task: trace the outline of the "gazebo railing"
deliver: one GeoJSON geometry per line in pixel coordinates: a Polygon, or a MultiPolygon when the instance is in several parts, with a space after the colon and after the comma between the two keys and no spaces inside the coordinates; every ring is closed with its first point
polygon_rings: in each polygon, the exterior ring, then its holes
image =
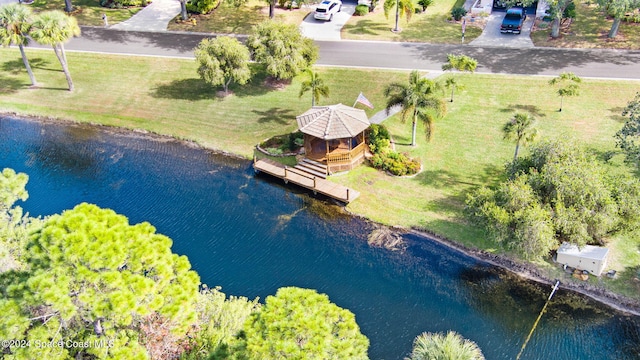
{"type": "Polygon", "coordinates": [[[327,154],[326,159],[328,165],[334,164],[345,163],[349,163],[353,160],[358,158],[360,155],[364,156],[364,153],[366,144],[363,142],[356,146],[356,147],[349,151],[335,153],[331,153],[327,154]]]}

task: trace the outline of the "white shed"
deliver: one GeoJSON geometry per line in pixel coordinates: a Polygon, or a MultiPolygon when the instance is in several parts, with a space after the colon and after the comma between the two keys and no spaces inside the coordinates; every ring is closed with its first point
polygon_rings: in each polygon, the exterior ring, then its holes
{"type": "Polygon", "coordinates": [[[577,246],[564,242],[557,251],[557,262],[564,265],[578,269],[587,271],[599,277],[606,266],[609,249],[605,247],[601,247],[588,245],[583,246],[581,249],[577,246]]]}

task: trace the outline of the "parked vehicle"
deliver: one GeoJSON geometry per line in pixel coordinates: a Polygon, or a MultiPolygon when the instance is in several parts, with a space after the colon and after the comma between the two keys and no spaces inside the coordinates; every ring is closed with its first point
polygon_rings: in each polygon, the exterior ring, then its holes
{"type": "Polygon", "coordinates": [[[506,11],[506,15],[503,19],[500,30],[501,33],[509,33],[520,34],[522,30],[522,27],[526,18],[526,12],[524,8],[520,7],[512,7],[506,11]]]}
{"type": "Polygon", "coordinates": [[[323,0],[317,7],[314,13],[314,18],[319,20],[323,20],[332,21],[333,15],[341,11],[342,3],[340,0],[323,0]]]}

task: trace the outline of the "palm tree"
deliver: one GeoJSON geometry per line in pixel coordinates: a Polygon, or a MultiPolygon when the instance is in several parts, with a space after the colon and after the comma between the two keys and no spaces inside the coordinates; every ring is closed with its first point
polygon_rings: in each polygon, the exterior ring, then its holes
{"type": "MultiPolygon", "coordinates": [[[[468,56],[462,55],[447,54],[447,62],[442,65],[442,71],[451,71],[456,70],[462,72],[469,72],[473,73],[477,67],[477,60],[468,56]]],[[[452,76],[446,80],[446,86],[451,89],[451,97],[450,102],[454,102],[454,92],[455,88],[462,89],[462,87],[452,76]]]]}
{"type": "Polygon", "coordinates": [[[60,11],[46,11],[39,14],[35,19],[33,23],[33,29],[30,36],[36,41],[44,45],[51,45],[61,65],[69,86],[69,91],[73,91],[74,87],[69,71],[66,56],[64,49],[64,43],[71,39],[72,37],[80,35],[80,29],[75,18],[67,15],[60,11]]]}
{"type": "Polygon", "coordinates": [[[451,76],[445,80],[445,87],[451,89],[451,93],[450,102],[454,102],[454,92],[456,88],[459,90],[463,90],[465,87],[461,84],[459,82],[455,77],[451,76]]]}
{"type": "Polygon", "coordinates": [[[537,135],[537,130],[533,128],[535,120],[529,113],[516,113],[512,119],[503,126],[504,140],[516,140],[516,146],[514,156],[514,161],[517,157],[521,142],[523,145],[534,141],[537,135]]]}
{"type": "Polygon", "coordinates": [[[32,86],[38,85],[25,52],[24,47],[29,41],[28,34],[31,28],[31,22],[32,13],[30,9],[17,3],[13,3],[0,7],[0,43],[4,46],[9,46],[13,44],[17,44],[19,48],[23,61],[31,81],[32,86]]]}
{"type": "Polygon", "coordinates": [[[401,106],[402,121],[404,122],[409,115],[412,119],[412,140],[411,145],[415,147],[416,141],[417,120],[421,120],[425,122],[426,128],[427,139],[431,139],[434,125],[433,124],[435,117],[442,117],[446,112],[446,106],[442,99],[438,98],[435,94],[442,91],[442,85],[431,80],[421,77],[419,71],[415,70],[411,72],[409,79],[409,84],[393,83],[389,84],[385,89],[384,94],[387,99],[386,110],[388,115],[391,108],[397,106],[401,106]]]}
{"type": "Polygon", "coordinates": [[[445,335],[440,333],[423,333],[416,337],[411,355],[404,360],[484,360],[484,356],[482,352],[475,342],[464,338],[452,330],[445,335]]]}
{"type": "Polygon", "coordinates": [[[563,72],[557,77],[550,80],[548,84],[553,85],[559,84],[561,87],[557,90],[557,94],[561,97],[561,103],[559,111],[560,112],[562,111],[563,101],[564,96],[575,96],[579,95],[578,87],[577,83],[581,83],[582,79],[571,72],[563,72]],[[565,84],[570,81],[572,83],[565,84]]]}
{"type": "Polygon", "coordinates": [[[465,55],[461,55],[447,54],[447,62],[442,65],[442,70],[445,71],[457,70],[463,72],[474,72],[476,69],[478,64],[476,59],[470,57],[465,55]]]}
{"type": "Polygon", "coordinates": [[[312,95],[312,106],[315,106],[316,102],[319,102],[320,96],[329,97],[329,89],[327,85],[325,85],[323,79],[319,77],[318,73],[313,71],[310,69],[306,69],[305,72],[308,76],[307,80],[303,81],[300,88],[299,97],[302,97],[306,92],[310,90],[312,95]]]}
{"type": "Polygon", "coordinates": [[[399,32],[400,30],[398,26],[400,16],[406,16],[407,22],[409,22],[415,10],[414,9],[413,0],[385,0],[383,7],[385,16],[388,20],[390,10],[395,6],[396,7],[395,20],[395,26],[393,30],[395,32],[399,32]]]}

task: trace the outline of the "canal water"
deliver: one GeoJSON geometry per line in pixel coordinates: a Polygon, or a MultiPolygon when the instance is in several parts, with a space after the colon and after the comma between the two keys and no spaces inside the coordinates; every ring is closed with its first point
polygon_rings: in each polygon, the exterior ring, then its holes
{"type": "MultiPolygon", "coordinates": [[[[283,286],[296,286],[316,289],[327,294],[333,302],[354,312],[362,331],[371,341],[370,354],[371,359],[402,359],[410,352],[413,338],[424,331],[439,332],[454,330],[477,343],[488,359],[515,359],[552,286],[523,281],[427,239],[414,235],[404,235],[406,251],[393,251],[368,246],[367,238],[376,225],[342,214],[338,208],[308,196],[304,191],[287,188],[267,178],[254,175],[249,162],[213,153],[175,141],[87,126],[54,124],[0,117],[0,168],[9,167],[29,175],[28,189],[30,197],[22,206],[33,215],[48,215],[61,212],[81,202],[90,202],[126,215],[132,223],[147,221],[174,240],[173,251],[188,256],[194,269],[209,286],[221,286],[224,293],[263,299],[283,286]]],[[[584,298],[560,291],[555,296],[521,358],[526,359],[640,359],[640,318],[619,313],[584,298]]]]}

